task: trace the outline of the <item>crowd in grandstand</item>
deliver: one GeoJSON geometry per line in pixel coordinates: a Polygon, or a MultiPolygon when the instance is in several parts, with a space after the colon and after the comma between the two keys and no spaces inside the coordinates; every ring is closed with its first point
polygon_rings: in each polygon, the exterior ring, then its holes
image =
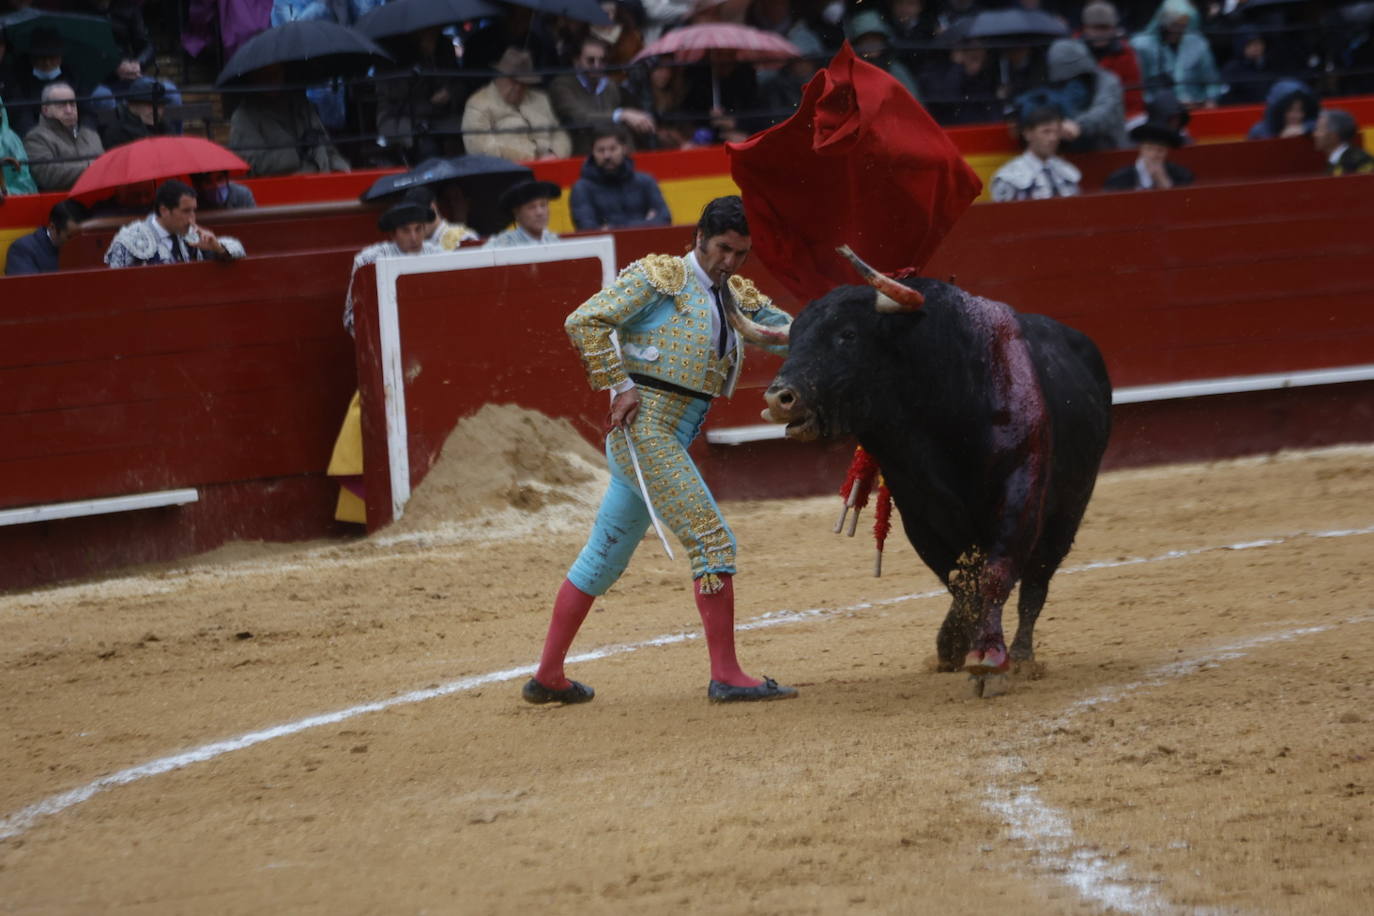
{"type": "MultiPolygon", "coordinates": [[[[413,164],[429,156],[483,153],[518,161],[585,156],[583,193],[574,197],[578,225],[612,226],[624,196],[648,194],[630,155],[637,150],[680,149],[735,140],[782,120],[796,108],[805,82],[847,39],[861,56],[886,70],[945,125],[1006,121],[1016,136],[1055,133],[1054,150],[1016,196],[1055,196],[1070,185],[1057,153],[1120,149],[1155,140],[1136,170],[1135,187],[1169,187],[1187,180],[1157,153],[1188,142],[1186,120],[1189,109],[1236,103],[1266,104],[1250,137],[1312,136],[1319,147],[1345,157],[1346,171],[1361,169],[1359,128],[1339,109],[1320,138],[1315,136],[1324,98],[1370,90],[1374,3],[1328,4],[1223,0],[1196,7],[1190,0],[853,0],[604,0],[610,24],[596,25],[507,2],[503,14],[379,39],[393,62],[327,86],[293,83],[284,65],[263,66],[223,92],[197,91],[217,100],[203,130],[240,154],[256,177],[413,164]],[[684,25],[738,23],[787,39],[801,56],[750,62],[724,51],[692,63],[639,52],[684,25]]],[[[108,18],[118,46],[118,61],[96,81],[59,28],[29,29],[21,43],[8,41],[2,24],[35,0],[0,0],[0,165],[8,195],[69,189],[100,153],[141,138],[180,133],[189,117],[181,98],[196,82],[175,65],[223,64],[250,36],[284,22],[320,18],[349,23],[382,4],[376,0],[329,3],[277,0],[272,5],[219,2],[224,20],[208,31],[201,0],[149,33],[139,0],[36,0],[108,18]],[[167,31],[174,21],[188,23],[180,36],[167,31]]],[[[660,200],[632,217],[657,223],[668,215],[660,200]]],[[[146,208],[151,187],[122,202],[146,208]]]]}

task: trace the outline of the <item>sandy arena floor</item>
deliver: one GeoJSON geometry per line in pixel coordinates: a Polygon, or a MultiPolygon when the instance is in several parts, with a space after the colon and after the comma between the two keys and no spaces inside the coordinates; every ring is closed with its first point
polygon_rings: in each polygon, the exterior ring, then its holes
{"type": "Polygon", "coordinates": [[[184,566],[0,598],[0,913],[954,913],[1358,913],[1374,900],[1374,450],[1348,449],[1106,475],[1039,624],[1040,677],[1016,679],[1008,696],[975,700],[963,676],[933,673],[933,637],[948,604],[906,543],[892,538],[882,579],[871,577],[872,540],[831,535],[838,499],[728,504],[741,547],[740,651],[747,668],[802,687],[796,702],[716,708],[705,701],[707,666],[685,568],[649,540],[582,630],[571,672],[599,691],[589,706],[529,707],[517,696],[541,643],[551,597],[578,546],[600,486],[582,450],[551,424],[499,413],[474,454],[455,441],[398,530],[359,543],[233,547],[184,566]],[[464,475],[501,457],[500,441],[546,450],[484,490],[464,475]]]}

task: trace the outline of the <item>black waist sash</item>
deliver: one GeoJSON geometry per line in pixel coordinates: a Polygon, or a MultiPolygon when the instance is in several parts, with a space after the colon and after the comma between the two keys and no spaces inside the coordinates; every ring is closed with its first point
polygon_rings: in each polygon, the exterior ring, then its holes
{"type": "Polygon", "coordinates": [[[652,377],[636,373],[629,373],[629,376],[637,385],[702,400],[708,402],[712,400],[712,396],[696,391],[662,380],[652,377]]]}

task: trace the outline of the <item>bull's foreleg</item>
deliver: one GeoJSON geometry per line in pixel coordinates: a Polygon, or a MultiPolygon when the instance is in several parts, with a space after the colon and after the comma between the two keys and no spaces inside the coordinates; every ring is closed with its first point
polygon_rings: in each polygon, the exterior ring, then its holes
{"type": "Polygon", "coordinates": [[[983,575],[984,555],[976,549],[970,549],[961,554],[945,580],[952,597],[952,603],[937,637],[938,671],[960,671],[972,647],[982,614],[982,605],[980,581],[983,575]]]}
{"type": "Polygon", "coordinates": [[[1005,673],[1010,667],[1010,658],[1007,650],[1002,623],[1003,608],[1016,579],[1012,561],[1006,557],[997,557],[984,562],[975,583],[977,614],[971,632],[970,645],[963,661],[963,669],[976,676],[1005,673]]]}

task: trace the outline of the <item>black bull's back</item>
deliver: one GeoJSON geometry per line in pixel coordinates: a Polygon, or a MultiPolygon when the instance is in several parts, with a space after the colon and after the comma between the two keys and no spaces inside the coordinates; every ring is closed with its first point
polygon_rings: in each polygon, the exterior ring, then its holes
{"type": "Polygon", "coordinates": [[[936,642],[942,669],[963,667],[978,675],[1005,671],[1012,661],[1033,658],[1033,628],[1054,573],[1071,545],[1091,495],[1110,429],[1111,386],[1099,351],[1087,336],[1046,316],[1022,314],[944,283],[925,279],[912,282],[927,298],[919,312],[881,315],[874,311],[874,292],[867,287],[843,287],[808,305],[792,325],[789,355],[767,396],[774,418],[789,421],[789,431],[805,435],[853,434],[880,464],[908,537],[922,559],[950,589],[954,601],[936,642]],[[1001,623],[1002,606],[1019,580],[1019,628],[1008,659],[1001,623]]]}

